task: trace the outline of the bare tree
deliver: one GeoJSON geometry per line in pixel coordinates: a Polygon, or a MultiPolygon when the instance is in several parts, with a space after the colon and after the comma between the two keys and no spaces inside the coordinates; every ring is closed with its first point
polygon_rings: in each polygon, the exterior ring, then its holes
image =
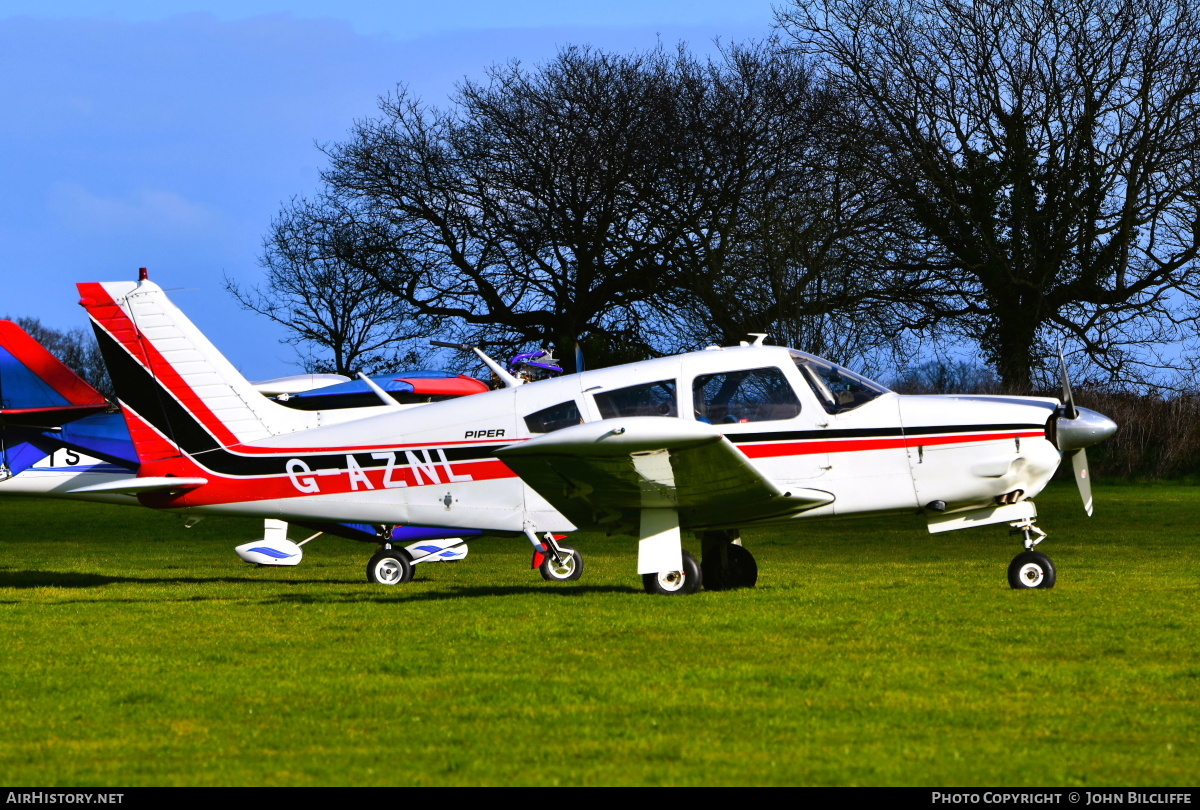
{"type": "Polygon", "coordinates": [[[887,295],[920,287],[884,278],[868,250],[895,248],[877,237],[897,208],[877,188],[857,188],[862,171],[846,171],[830,116],[836,101],[814,82],[804,60],[769,43],[727,47],[713,60],[695,60],[684,47],[623,56],[572,47],[533,71],[514,63],[491,70],[487,83],[465,82],[445,112],[423,106],[402,92],[381,101],[381,116],[355,124],[349,141],[326,148],[330,161],[319,197],[291,203],[268,238],[266,262],[270,275],[300,275],[314,262],[354,270],[409,307],[394,313],[439,319],[448,334],[507,347],[552,346],[569,368],[578,341],[593,367],[714,341],[730,342],[758,330],[845,358],[876,342],[893,342],[897,332],[887,295]]]}
{"type": "Polygon", "coordinates": [[[305,203],[297,202],[276,219],[264,244],[262,263],[268,272],[265,287],[243,288],[226,277],[226,289],[245,307],[287,327],[292,336],[286,341],[300,348],[306,371],[353,375],[359,372],[382,373],[419,361],[411,343],[434,334],[437,323],[414,312],[411,306],[379,286],[376,279],[351,263],[339,259],[339,243],[349,237],[345,230],[305,203]]]}
{"type": "Polygon", "coordinates": [[[1191,0],[822,0],[782,9],[776,17],[798,51],[822,61],[830,86],[854,102],[842,125],[855,160],[905,204],[907,226],[893,235],[900,250],[896,265],[937,281],[922,302],[927,314],[979,344],[1009,389],[1027,391],[1052,333],[1068,336],[1111,379],[1136,381],[1155,365],[1153,347],[1176,338],[1187,300],[1198,295],[1197,254],[1200,249],[1200,178],[1197,165],[1200,115],[1200,14],[1191,0]]]}
{"type": "Polygon", "coordinates": [[[642,355],[650,349],[642,336],[640,304],[662,287],[671,270],[663,261],[676,234],[667,230],[660,212],[666,208],[674,165],[671,121],[673,101],[668,55],[658,52],[623,57],[570,47],[544,68],[528,72],[515,63],[491,70],[487,85],[465,82],[447,113],[424,107],[401,91],[381,101],[381,117],[356,123],[349,141],[326,149],[330,159],[320,202],[292,207],[306,217],[316,210],[348,238],[321,246],[338,261],[363,271],[421,315],[449,320],[465,338],[509,345],[552,345],[569,365],[576,339],[590,341],[596,349],[631,346],[642,355]]]}
{"type": "Polygon", "coordinates": [[[725,48],[721,60],[691,67],[695,76],[687,130],[697,142],[693,157],[685,164],[697,179],[705,205],[699,209],[677,258],[687,287],[678,305],[687,316],[676,321],[683,333],[730,343],[750,332],[767,332],[777,341],[843,361],[860,361],[878,349],[895,347],[908,329],[928,326],[906,300],[922,285],[885,259],[897,249],[890,235],[903,211],[885,187],[848,158],[840,126],[843,116],[841,96],[822,84],[806,61],[770,42],[725,48]]]}

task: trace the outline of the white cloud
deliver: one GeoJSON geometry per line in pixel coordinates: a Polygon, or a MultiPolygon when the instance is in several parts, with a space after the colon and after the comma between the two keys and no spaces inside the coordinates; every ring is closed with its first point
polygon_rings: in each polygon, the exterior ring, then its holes
{"type": "Polygon", "coordinates": [[[203,204],[192,201],[173,191],[153,189],[138,189],[120,196],[101,196],[78,184],[59,182],[50,188],[50,210],[66,227],[81,233],[111,232],[160,236],[185,236],[214,227],[222,219],[219,212],[203,204]]]}

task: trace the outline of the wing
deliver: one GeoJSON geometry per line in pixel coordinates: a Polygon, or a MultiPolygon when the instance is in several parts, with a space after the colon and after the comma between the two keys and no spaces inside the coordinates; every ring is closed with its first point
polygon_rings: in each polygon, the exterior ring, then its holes
{"type": "Polygon", "coordinates": [[[497,450],[495,454],[553,506],[579,528],[629,531],[637,535],[642,509],[672,509],[678,512],[680,528],[689,529],[739,525],[760,520],[784,517],[834,501],[831,493],[810,489],[781,490],[714,427],[706,424],[659,417],[631,417],[611,419],[574,426],[497,450]]]}

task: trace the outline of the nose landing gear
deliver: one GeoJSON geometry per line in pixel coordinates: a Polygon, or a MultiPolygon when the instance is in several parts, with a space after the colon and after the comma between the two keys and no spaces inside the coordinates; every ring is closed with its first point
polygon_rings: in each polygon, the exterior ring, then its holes
{"type": "Polygon", "coordinates": [[[1056,570],[1052,560],[1042,552],[1033,550],[1047,535],[1034,524],[1032,519],[1027,519],[1011,524],[1011,534],[1022,534],[1025,551],[1015,557],[1008,566],[1008,579],[1011,589],[1048,589],[1054,587],[1056,580],[1056,570]]]}

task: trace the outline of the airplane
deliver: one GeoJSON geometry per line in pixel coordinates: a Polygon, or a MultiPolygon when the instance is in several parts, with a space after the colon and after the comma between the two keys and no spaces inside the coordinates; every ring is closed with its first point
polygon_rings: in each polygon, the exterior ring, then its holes
{"type": "MultiPolygon", "coordinates": [[[[103,395],[69,368],[14,322],[0,319],[0,495],[28,495],[97,501],[125,505],[138,505],[134,497],[123,493],[72,493],[74,489],[100,483],[127,481],[135,477],[139,462],[122,415],[112,410],[103,395]]],[[[363,409],[381,404],[370,385],[386,392],[388,401],[408,406],[488,390],[485,384],[471,377],[423,370],[380,375],[358,382],[337,374],[304,374],[251,383],[256,392],[307,410],[363,409]]],[[[287,539],[288,522],[267,518],[262,538],[238,546],[235,551],[241,559],[258,565],[295,566],[303,559],[300,547],[324,533],[373,542],[375,533],[372,528],[345,524],[308,525],[318,532],[297,544],[287,539]]],[[[393,540],[409,542],[408,552],[415,562],[464,560],[468,550],[462,537],[420,527],[405,526],[393,529],[393,540]]],[[[196,525],[195,518],[184,524],[186,528],[196,525]]]]}
{"type": "Polygon", "coordinates": [[[376,526],[379,548],[368,565],[368,580],[394,586],[412,577],[411,559],[389,541],[386,527],[409,524],[525,538],[553,564],[554,578],[573,579],[582,571],[582,554],[558,542],[556,535],[581,530],[630,535],[638,540],[637,571],[647,592],[666,596],[754,585],[758,564],[738,540],[744,527],[859,515],[923,516],[931,533],[1007,523],[1025,546],[1008,567],[1009,585],[1018,589],[1054,587],[1057,569],[1036,546],[1044,539],[1033,500],[1068,455],[1089,516],[1093,510],[1085,450],[1118,428],[1107,416],[1075,406],[1064,364],[1062,400],[1042,397],[900,395],[859,374],[800,350],[765,345],[765,334],[737,347],[721,347],[552,378],[332,425],[253,394],[250,385],[153,281],[78,284],[141,461],[136,480],[74,490],[133,494],[147,507],[193,514],[246,515],[300,521],[352,521],[376,526]],[[684,530],[700,536],[702,562],[681,547],[684,530]]]}

